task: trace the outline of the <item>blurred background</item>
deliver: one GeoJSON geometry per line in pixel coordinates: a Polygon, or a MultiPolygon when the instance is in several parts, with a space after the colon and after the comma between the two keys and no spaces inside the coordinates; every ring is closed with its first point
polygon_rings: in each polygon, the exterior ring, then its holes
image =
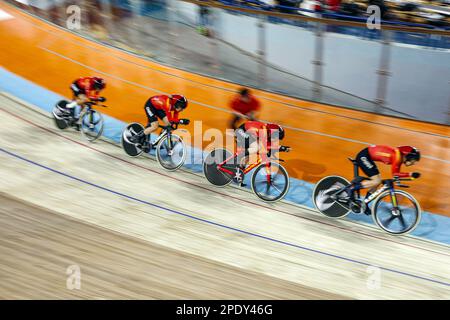
{"type": "MultiPolygon", "coordinates": [[[[427,1],[376,0],[364,1],[237,1],[205,2],[166,0],[84,0],[75,2],[82,9],[81,28],[72,30],[84,36],[145,56],[162,63],[193,72],[303,99],[383,114],[443,124],[450,123],[450,26],[450,6],[447,0],[427,1]],[[365,25],[369,15],[366,11],[369,5],[377,5],[380,9],[382,29],[370,29],[365,25]]],[[[63,27],[67,27],[68,7],[74,2],[61,0],[23,1],[7,0],[9,2],[63,27]]]]}
{"type": "MultiPolygon", "coordinates": [[[[433,1],[373,0],[367,1],[313,0],[221,1],[173,0],[5,0],[0,3],[0,163],[0,298],[104,299],[449,299],[450,221],[450,8],[448,0],[433,1]],[[192,123],[184,128],[193,135],[192,154],[201,156],[210,142],[204,133],[210,128],[221,134],[231,125],[233,111],[242,107],[239,94],[245,87],[251,91],[250,100],[259,119],[282,124],[286,130],[285,143],[293,149],[282,157],[290,178],[290,189],[284,200],[274,204],[263,203],[244,188],[215,188],[203,177],[202,164],[188,165],[175,172],[164,171],[152,157],[129,158],[120,148],[120,137],[128,122],[145,123],[144,104],[150,96],[163,93],[185,94],[190,105],[183,113],[192,123]],[[423,174],[407,191],[417,198],[423,211],[421,222],[412,234],[396,237],[379,230],[370,216],[350,213],[345,219],[332,220],[317,213],[311,200],[315,184],[329,174],[351,178],[354,170],[347,158],[371,144],[416,145],[424,155],[414,169],[423,174]],[[76,78],[93,75],[106,78],[107,108],[98,109],[105,117],[104,137],[91,144],[73,130],[57,130],[50,114],[56,102],[71,96],[69,86],[76,78]],[[75,270],[81,270],[81,290],[67,289],[66,282],[75,270]],[[370,5],[379,7],[380,26],[371,17],[370,5]]],[[[379,165],[384,178],[390,176],[390,166],[379,165]]]]}

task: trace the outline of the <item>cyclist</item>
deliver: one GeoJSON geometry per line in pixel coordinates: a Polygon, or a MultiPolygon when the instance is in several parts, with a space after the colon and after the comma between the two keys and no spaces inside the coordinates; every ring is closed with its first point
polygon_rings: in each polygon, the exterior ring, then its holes
{"type": "Polygon", "coordinates": [[[101,90],[103,90],[106,86],[105,80],[99,77],[83,77],[79,78],[72,83],[70,87],[73,93],[73,100],[66,105],[67,110],[72,117],[76,120],[77,129],[79,129],[78,119],[75,119],[75,108],[78,106],[82,107],[84,103],[91,101],[97,102],[102,102],[106,101],[106,97],[100,97],[99,95],[101,90]]]}
{"type": "Polygon", "coordinates": [[[183,95],[175,94],[173,95],[159,95],[149,98],[146,103],[144,109],[147,116],[148,122],[144,131],[130,138],[131,142],[140,144],[144,152],[148,152],[152,147],[150,140],[151,133],[158,129],[159,125],[158,119],[163,121],[164,126],[169,127],[174,123],[189,124],[189,119],[179,119],[179,113],[188,107],[188,101],[183,95]]]}
{"type": "Polygon", "coordinates": [[[237,123],[241,120],[249,120],[254,121],[258,112],[260,109],[260,104],[258,100],[252,95],[248,89],[242,88],[236,96],[232,100],[230,104],[231,108],[233,111],[233,118],[231,119],[230,126],[235,131],[238,127],[237,123]]]}
{"type": "Polygon", "coordinates": [[[271,123],[265,123],[258,121],[247,121],[238,128],[235,133],[238,147],[244,150],[238,154],[238,166],[234,180],[243,186],[243,172],[249,161],[250,156],[263,152],[267,152],[267,156],[270,156],[272,151],[289,152],[290,148],[287,146],[280,146],[279,141],[284,139],[285,135],[284,129],[279,125],[271,123]]]}
{"type": "Polygon", "coordinates": [[[382,182],[380,173],[375,162],[381,162],[385,164],[391,165],[391,172],[394,177],[416,179],[420,177],[420,173],[416,172],[408,173],[400,171],[402,164],[409,166],[413,165],[420,160],[421,155],[419,150],[415,147],[409,146],[392,147],[383,145],[373,145],[360,151],[356,157],[357,164],[370,179],[371,180],[366,180],[356,179],[349,187],[350,195],[353,195],[353,191],[365,188],[369,189],[368,194],[366,197],[378,187],[382,182]]]}

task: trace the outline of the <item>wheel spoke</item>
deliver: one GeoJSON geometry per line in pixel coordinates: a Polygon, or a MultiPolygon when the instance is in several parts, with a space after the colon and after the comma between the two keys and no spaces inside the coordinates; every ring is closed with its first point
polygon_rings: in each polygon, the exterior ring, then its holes
{"type": "Polygon", "coordinates": [[[267,168],[263,165],[259,166],[253,176],[252,181],[254,191],[258,197],[264,200],[269,201],[274,201],[278,200],[283,196],[286,191],[286,174],[282,171],[282,167],[272,164],[271,171],[267,173],[267,168]],[[271,178],[269,183],[267,177],[268,173],[271,178]]]}
{"type": "Polygon", "coordinates": [[[395,195],[397,198],[397,205],[394,207],[391,201],[392,197],[391,193],[387,193],[375,203],[374,211],[376,223],[384,230],[390,233],[397,234],[401,234],[412,231],[417,224],[420,216],[420,212],[414,198],[410,195],[404,192],[399,191],[395,191],[395,195]],[[412,219],[410,219],[410,214],[411,212],[412,219]],[[394,221],[398,221],[397,223],[393,223],[394,221]]]}
{"type": "Polygon", "coordinates": [[[404,218],[402,213],[400,213],[399,218],[401,224],[403,228],[403,230],[406,229],[407,225],[406,227],[406,222],[404,218]]]}
{"type": "Polygon", "coordinates": [[[265,182],[266,184],[266,194],[269,194],[269,190],[271,185],[271,183],[267,181],[267,177],[265,182]]]}
{"type": "Polygon", "coordinates": [[[282,191],[283,190],[278,189],[273,183],[272,185],[281,195],[282,191]]]}
{"type": "Polygon", "coordinates": [[[396,216],[391,214],[391,216],[387,219],[385,220],[387,227],[397,218],[396,216]]]}

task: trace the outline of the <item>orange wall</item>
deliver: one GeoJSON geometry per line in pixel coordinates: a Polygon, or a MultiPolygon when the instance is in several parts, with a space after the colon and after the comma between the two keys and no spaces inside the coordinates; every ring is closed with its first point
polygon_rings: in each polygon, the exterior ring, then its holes
{"type": "MultiPolygon", "coordinates": [[[[100,45],[43,22],[2,3],[0,8],[13,15],[15,19],[0,21],[0,60],[3,67],[37,84],[62,95],[70,96],[69,84],[77,77],[96,74],[103,76],[108,82],[106,93],[109,109],[101,109],[105,113],[126,122],[138,121],[142,123],[146,122],[143,106],[147,98],[160,92],[185,94],[190,102],[185,117],[203,122],[203,130],[210,128],[225,130],[230,117],[228,103],[234,92],[239,86],[160,65],[118,50],[100,45]]],[[[424,155],[436,159],[424,158],[413,170],[422,172],[422,176],[419,180],[412,182],[409,191],[417,197],[424,210],[450,215],[450,169],[449,127],[393,118],[304,101],[262,91],[254,90],[262,104],[261,118],[287,126],[286,145],[293,147],[293,152],[282,155],[291,176],[312,182],[330,174],[339,174],[351,178],[352,168],[346,157],[353,157],[366,145],[360,142],[378,144],[397,145],[412,144],[420,148],[424,155]]],[[[388,167],[380,165],[383,175],[388,176],[388,167]]],[[[186,128],[193,133],[193,124],[186,128]]]]}

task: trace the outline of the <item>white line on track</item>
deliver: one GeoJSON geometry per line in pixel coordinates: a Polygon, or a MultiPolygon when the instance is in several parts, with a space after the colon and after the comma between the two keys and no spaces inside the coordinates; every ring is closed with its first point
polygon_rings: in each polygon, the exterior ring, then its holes
{"type": "MultiPolygon", "coordinates": [[[[260,98],[269,101],[277,103],[285,107],[304,110],[309,112],[313,112],[332,115],[336,117],[349,119],[354,121],[365,122],[373,124],[421,134],[435,136],[449,139],[450,137],[444,135],[410,129],[363,119],[340,115],[332,112],[307,108],[295,105],[275,99],[262,96],[257,96],[260,98]]],[[[99,41],[81,34],[75,33],[69,30],[63,28],[51,22],[45,20],[38,16],[28,13],[27,14],[65,32],[69,32],[77,36],[92,42],[103,47],[116,50],[135,57],[154,63],[156,63],[147,58],[126,50],[99,41]]],[[[210,87],[229,92],[235,92],[235,90],[216,85],[212,85],[193,80],[171,73],[130,61],[114,54],[109,56],[111,56],[119,60],[147,69],[173,77],[179,78],[189,82],[195,83],[198,86],[210,87]]],[[[70,42],[76,45],[93,50],[98,50],[98,48],[90,45],[74,41],[53,33],[51,34],[65,41],[70,42]]],[[[47,33],[51,31],[37,25],[33,21],[24,20],[29,24],[47,33]]],[[[206,105],[203,106],[223,111],[230,112],[227,110],[222,108],[206,105]]],[[[287,99],[292,100],[301,100],[301,99],[288,96],[283,96],[287,99]]],[[[175,68],[172,66],[166,65],[159,62],[160,65],[169,68],[175,68]]],[[[428,157],[431,159],[439,161],[446,161],[438,158],[428,157]]],[[[204,77],[210,77],[207,75],[192,73],[204,77]]],[[[266,91],[269,93],[276,94],[275,92],[266,91]]],[[[371,143],[357,142],[364,144],[369,144],[371,143]]],[[[221,81],[228,81],[221,79],[217,79],[221,81]]]]}
{"type": "MultiPolygon", "coordinates": [[[[92,67],[85,64],[76,60],[54,51],[43,47],[38,47],[47,52],[52,54],[88,69],[115,79],[126,83],[135,86],[148,90],[162,94],[167,94],[166,92],[143,85],[111,74],[92,67]]],[[[318,135],[345,141],[355,143],[366,145],[371,145],[372,143],[357,140],[324,133],[311,130],[302,129],[294,127],[286,126],[288,129],[301,132],[318,135]]],[[[199,102],[194,100],[190,100],[191,102],[208,108],[217,110],[222,111],[227,113],[231,113],[231,111],[223,108],[217,107],[199,102]]],[[[425,158],[450,164],[450,161],[434,157],[426,156],[422,156],[425,158]]]]}

